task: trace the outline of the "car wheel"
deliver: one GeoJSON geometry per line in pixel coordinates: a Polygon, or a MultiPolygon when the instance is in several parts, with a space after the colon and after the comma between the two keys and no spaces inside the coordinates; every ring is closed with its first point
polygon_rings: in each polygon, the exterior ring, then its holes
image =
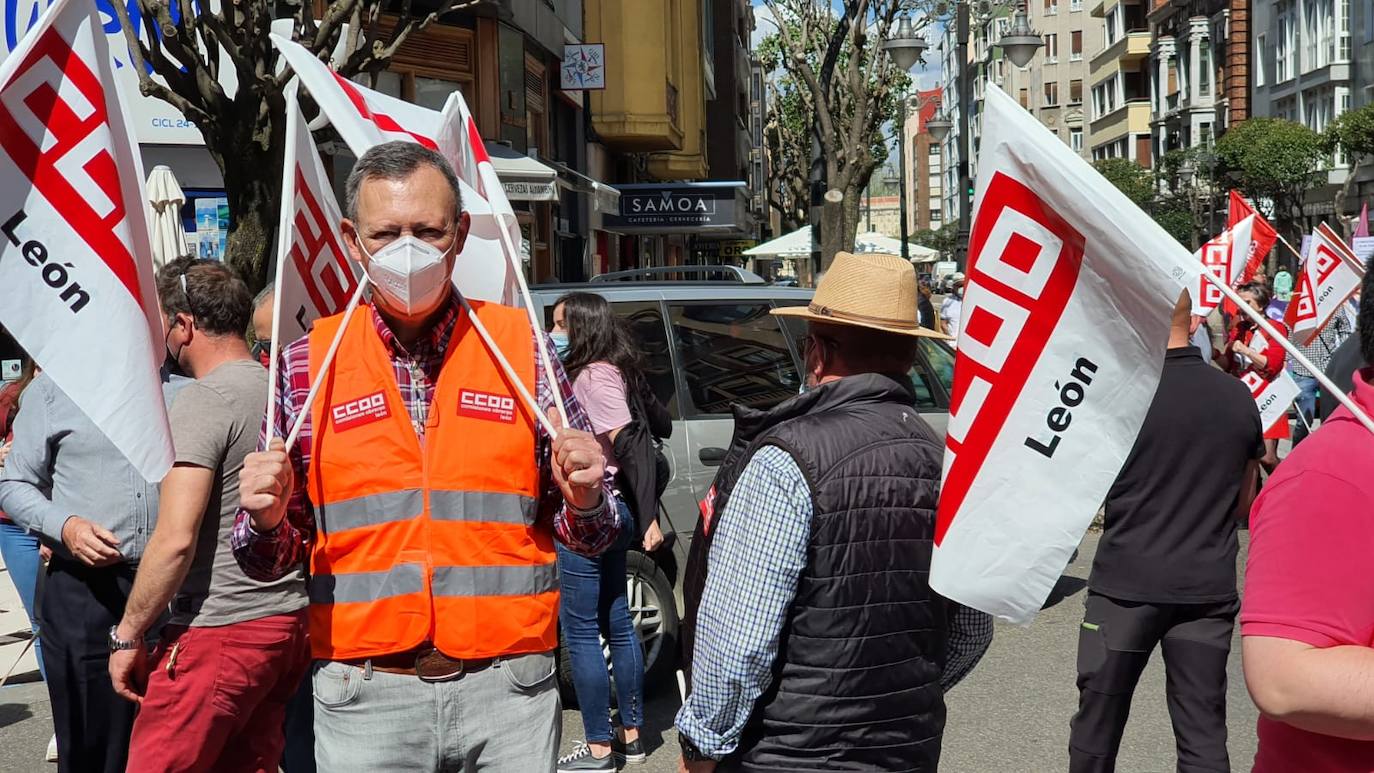
{"type": "MultiPolygon", "coordinates": [[[[663,571],[648,555],[636,550],[627,552],[626,578],[627,598],[631,622],[641,643],[644,656],[644,684],[646,695],[668,684],[674,684],[673,673],[676,668],[678,634],[680,622],[671,584],[663,571]]],[[[560,626],[560,647],[558,655],[558,671],[559,685],[564,705],[572,709],[578,705],[572,677],[572,666],[568,649],[562,645],[562,634],[560,626]]],[[[603,636],[601,641],[608,672],[614,678],[609,647],[603,636]]],[[[616,695],[612,689],[613,704],[616,695]]]]}

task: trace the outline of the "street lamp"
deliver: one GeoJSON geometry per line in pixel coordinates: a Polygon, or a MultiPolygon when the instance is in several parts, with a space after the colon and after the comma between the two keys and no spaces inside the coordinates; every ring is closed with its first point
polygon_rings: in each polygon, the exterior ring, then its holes
{"type": "MultiPolygon", "coordinates": [[[[968,59],[968,47],[970,35],[970,0],[958,0],[956,6],[956,42],[955,65],[958,69],[957,75],[959,168],[959,187],[956,200],[960,202],[956,248],[956,260],[959,272],[967,272],[967,254],[970,235],[971,186],[969,157],[970,153],[971,68],[968,59]]],[[[1029,23],[1024,0],[1016,0],[1012,25],[997,43],[1017,67],[1026,67],[1044,42],[1029,23]]],[[[947,122],[943,130],[946,136],[949,130],[947,122]]]]}
{"type": "Polygon", "coordinates": [[[1018,2],[1015,7],[1012,25],[997,43],[1017,67],[1025,67],[1033,58],[1040,47],[1044,45],[1043,39],[1029,24],[1024,2],[1018,2]]]}
{"type": "Polygon", "coordinates": [[[938,143],[943,142],[952,128],[952,122],[944,118],[936,118],[925,123],[925,128],[933,140],[938,143]]]}
{"type": "Polygon", "coordinates": [[[919,60],[924,52],[928,47],[926,40],[916,32],[910,17],[905,15],[900,18],[895,34],[882,43],[882,47],[892,58],[895,65],[903,72],[910,70],[919,60]]]}

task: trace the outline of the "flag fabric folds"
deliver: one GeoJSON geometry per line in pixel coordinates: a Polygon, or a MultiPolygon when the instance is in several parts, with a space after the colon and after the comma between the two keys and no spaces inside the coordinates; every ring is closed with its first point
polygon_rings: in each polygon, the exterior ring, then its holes
{"type": "MultiPolygon", "coordinates": [[[[1249,254],[1238,284],[1249,282],[1257,273],[1279,237],[1277,230],[1245,200],[1239,192],[1233,189],[1229,193],[1228,228],[1234,227],[1247,217],[1251,216],[1255,217],[1249,254]]],[[[1234,313],[1235,309],[1230,309],[1228,303],[1228,313],[1234,313]]]]}
{"type": "Polygon", "coordinates": [[[51,377],[148,481],[160,481],[172,464],[173,452],[159,372],[165,350],[155,282],[141,162],[115,82],[106,36],[94,3],[57,0],[0,67],[0,210],[0,320],[51,377]]]}
{"type": "MultiPolygon", "coordinates": [[[[1202,246],[1195,256],[1203,265],[1204,269],[1231,286],[1236,285],[1247,266],[1254,225],[1257,215],[1251,214],[1202,246]]],[[[1194,315],[1206,317],[1223,301],[1223,294],[1214,284],[1200,276],[1198,286],[1191,291],[1194,315]]]]}
{"type": "Polygon", "coordinates": [[[1134,442],[1160,379],[1172,311],[1182,290],[1195,288],[1202,266],[1165,231],[995,85],[987,90],[974,217],[931,579],[933,589],[951,599],[1015,622],[1028,622],[1042,606],[1117,475],[1134,442]]]}
{"type": "Polygon", "coordinates": [[[1297,290],[1288,310],[1286,320],[1296,340],[1304,345],[1310,344],[1347,300],[1359,290],[1364,269],[1351,249],[1326,223],[1321,223],[1313,234],[1309,255],[1299,271],[1297,290]]]}

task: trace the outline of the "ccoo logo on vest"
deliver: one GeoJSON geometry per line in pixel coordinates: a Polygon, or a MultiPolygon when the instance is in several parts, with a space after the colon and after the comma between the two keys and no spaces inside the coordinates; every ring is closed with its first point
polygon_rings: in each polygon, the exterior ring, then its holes
{"type": "Polygon", "coordinates": [[[338,432],[363,426],[389,417],[390,413],[383,390],[369,395],[332,406],[331,411],[335,431],[338,432]]]}
{"type": "Polygon", "coordinates": [[[464,389],[460,393],[458,414],[470,418],[512,424],[515,420],[515,400],[509,396],[464,389]]]}

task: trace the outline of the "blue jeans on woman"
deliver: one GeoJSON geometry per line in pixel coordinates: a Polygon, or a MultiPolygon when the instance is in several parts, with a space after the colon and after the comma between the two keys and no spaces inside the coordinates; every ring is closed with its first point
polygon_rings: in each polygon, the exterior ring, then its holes
{"type": "Polygon", "coordinates": [[[5,568],[16,588],[29,619],[34,638],[34,651],[42,675],[43,663],[37,634],[39,628],[36,616],[36,587],[42,567],[37,537],[10,521],[0,519],[0,556],[3,560],[5,568]]]}
{"type": "Polygon", "coordinates": [[[643,723],[643,652],[630,617],[626,592],[626,552],[637,532],[627,506],[622,502],[616,502],[622,533],[614,545],[600,556],[587,557],[574,553],[559,543],[557,547],[561,594],[560,622],[565,646],[569,652],[573,681],[588,742],[609,742],[613,739],[610,715],[610,679],[599,636],[604,636],[609,645],[621,721],[624,727],[639,728],[643,723]]]}

